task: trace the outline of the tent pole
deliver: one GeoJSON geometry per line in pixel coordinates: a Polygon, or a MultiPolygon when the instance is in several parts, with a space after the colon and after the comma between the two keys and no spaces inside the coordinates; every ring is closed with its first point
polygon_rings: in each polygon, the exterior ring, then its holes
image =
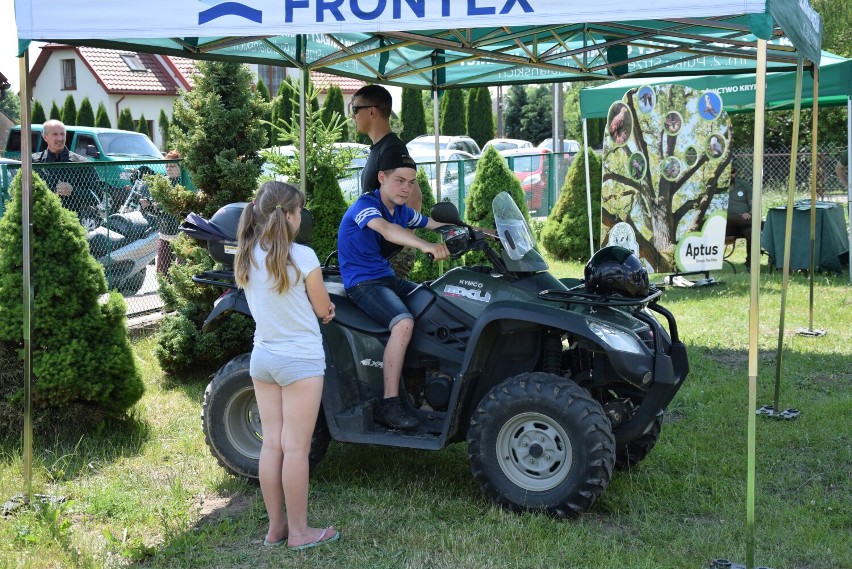
{"type": "Polygon", "coordinates": [[[435,135],[435,143],[434,147],[435,155],[435,183],[436,201],[441,201],[442,197],[440,167],[440,149],[439,134],[440,130],[439,125],[439,100],[437,86],[433,90],[433,127],[435,135]]]}
{"type": "Polygon", "coordinates": [[[814,317],[814,280],[815,258],[816,195],[818,150],[817,145],[818,113],[819,107],[818,96],[819,70],[818,66],[814,63],[813,70],[812,137],[811,146],[811,189],[810,234],[810,259],[809,282],[809,333],[814,331],[813,321],[814,317]]]}
{"type": "MultiPolygon", "coordinates": [[[[845,182],[847,189],[847,205],[849,216],[849,242],[852,243],[852,167],[849,166],[852,161],[852,96],[847,98],[847,165],[846,172],[847,178],[845,182]]],[[[852,284],[852,261],[849,262],[849,279],[852,284]]]]}
{"type": "Polygon", "coordinates": [[[304,52],[307,42],[304,35],[299,35],[298,48],[299,46],[298,60],[300,64],[300,87],[299,91],[300,109],[299,113],[300,125],[299,143],[300,181],[300,186],[303,192],[307,195],[307,183],[306,162],[307,158],[306,145],[306,90],[310,75],[305,62],[304,52]]]}
{"type": "Polygon", "coordinates": [[[31,215],[33,206],[31,117],[30,112],[30,92],[28,48],[19,59],[19,75],[21,83],[20,95],[21,109],[22,214],[23,244],[23,330],[24,352],[24,413],[23,458],[24,496],[25,503],[30,503],[32,496],[33,429],[32,422],[32,349],[34,289],[32,283],[32,235],[33,229],[31,215]]]}
{"type": "Polygon", "coordinates": [[[589,228],[590,257],[594,254],[595,250],[594,243],[591,197],[589,158],[588,140],[587,129],[587,118],[582,118],[583,136],[583,143],[585,163],[586,196],[587,198],[587,209],[589,228]]]}
{"type": "Polygon", "coordinates": [[[789,280],[790,254],[794,208],[794,199],[800,126],[801,96],[803,77],[803,59],[800,55],[797,59],[796,81],[795,86],[791,156],[788,181],[788,196],[786,218],[784,249],[784,256],[782,268],[782,283],[780,305],[779,330],[776,356],[775,379],[775,386],[773,404],[775,413],[780,412],[780,385],[784,336],[786,300],[789,280]]]}
{"type": "Polygon", "coordinates": [[[749,327],[747,448],[746,533],[746,567],[754,567],[755,533],[755,476],[756,454],[756,410],[758,359],[760,250],[761,191],[763,174],[766,85],[767,40],[757,39],[755,116],[754,133],[754,157],[752,179],[752,186],[751,252],[749,327]]]}

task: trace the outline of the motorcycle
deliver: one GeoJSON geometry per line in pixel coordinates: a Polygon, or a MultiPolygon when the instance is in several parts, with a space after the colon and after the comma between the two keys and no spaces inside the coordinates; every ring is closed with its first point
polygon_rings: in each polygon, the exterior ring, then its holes
{"type": "MultiPolygon", "coordinates": [[[[150,193],[142,178],[151,170],[143,166],[133,172],[129,180],[133,182],[124,192],[120,205],[115,208],[116,212],[107,216],[102,212],[102,217],[93,229],[87,231],[87,238],[91,254],[104,266],[107,280],[112,288],[127,296],[135,295],[142,288],[147,272],[147,266],[154,262],[157,253],[158,229],[158,214],[151,201],[150,193]]],[[[108,210],[106,199],[102,198],[96,207],[97,211],[104,212],[108,210]]],[[[113,196],[117,196],[118,192],[112,191],[113,196]]]]}
{"type": "MultiPolygon", "coordinates": [[[[663,292],[650,286],[639,296],[592,290],[587,279],[555,278],[538,252],[528,225],[510,196],[503,192],[492,201],[497,236],[463,223],[454,204],[438,202],[429,215],[446,226],[439,229],[454,259],[470,251],[483,251],[492,266],[457,266],[433,281],[425,282],[404,299],[416,323],[406,355],[400,395],[419,421],[419,427],[409,431],[394,430],[374,422],[373,411],[383,393],[382,358],[389,331],[347,299],[337,267],[327,258],[322,268],[325,284],[337,309],[334,321],[321,327],[327,364],[321,408],[313,436],[310,458],[312,468],[322,459],[331,440],[348,443],[431,450],[466,441],[472,473],[487,496],[509,511],[541,511],[557,517],[574,517],[588,510],[607,487],[615,470],[633,468],[649,454],[661,434],[664,411],[684,381],[689,369],[685,346],[679,339],[675,317],[658,302],[663,292]]],[[[201,422],[209,449],[227,472],[256,480],[263,433],[249,373],[250,352],[234,358],[215,373],[205,392],[201,422]]],[[[202,327],[209,332],[234,312],[250,316],[244,293],[234,285],[232,268],[237,223],[244,204],[229,204],[207,219],[194,216],[181,226],[186,235],[206,241],[209,252],[224,268],[195,275],[195,282],[225,288],[202,327]]]]}

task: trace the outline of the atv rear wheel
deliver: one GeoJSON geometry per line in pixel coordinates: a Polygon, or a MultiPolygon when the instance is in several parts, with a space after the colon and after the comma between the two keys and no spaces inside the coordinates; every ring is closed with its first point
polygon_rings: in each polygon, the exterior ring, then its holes
{"type": "MultiPolygon", "coordinates": [[[[221,368],[206,388],[202,412],[202,425],[208,447],[221,466],[234,475],[254,480],[258,479],[258,466],[263,437],[261,421],[249,371],[250,352],[236,357],[221,368]]],[[[313,435],[309,458],[311,471],[322,460],[328,447],[330,439],[321,409],[313,435]]]]}
{"type": "Polygon", "coordinates": [[[663,420],[663,415],[661,412],[655,419],[650,428],[645,434],[627,444],[620,446],[616,451],[616,459],[615,466],[617,470],[627,470],[641,462],[649,454],[656,444],[660,436],[663,420]]]}
{"type": "Polygon", "coordinates": [[[496,386],[482,399],[472,416],[467,436],[469,457],[472,471],[486,494],[497,504],[512,511],[542,511],[558,517],[573,517],[589,509],[610,482],[615,458],[614,439],[609,422],[600,404],[575,382],[553,374],[536,372],[517,375],[496,386]]]}

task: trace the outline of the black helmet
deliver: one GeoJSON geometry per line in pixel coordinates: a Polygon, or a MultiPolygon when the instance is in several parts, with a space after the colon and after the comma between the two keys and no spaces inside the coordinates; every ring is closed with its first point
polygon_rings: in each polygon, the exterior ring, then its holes
{"type": "Polygon", "coordinates": [[[619,246],[607,246],[596,252],[585,266],[585,283],[586,291],[590,293],[608,295],[617,294],[630,297],[644,297],[649,295],[649,280],[647,271],[642,265],[638,257],[629,249],[619,246]]]}

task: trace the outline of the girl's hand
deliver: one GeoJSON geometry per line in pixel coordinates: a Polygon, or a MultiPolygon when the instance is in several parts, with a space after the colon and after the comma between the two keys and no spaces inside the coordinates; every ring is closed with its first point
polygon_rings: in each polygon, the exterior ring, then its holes
{"type": "Polygon", "coordinates": [[[328,324],[335,316],[335,305],[331,302],[328,309],[328,314],[325,315],[322,319],[322,323],[324,324],[328,324]]]}

